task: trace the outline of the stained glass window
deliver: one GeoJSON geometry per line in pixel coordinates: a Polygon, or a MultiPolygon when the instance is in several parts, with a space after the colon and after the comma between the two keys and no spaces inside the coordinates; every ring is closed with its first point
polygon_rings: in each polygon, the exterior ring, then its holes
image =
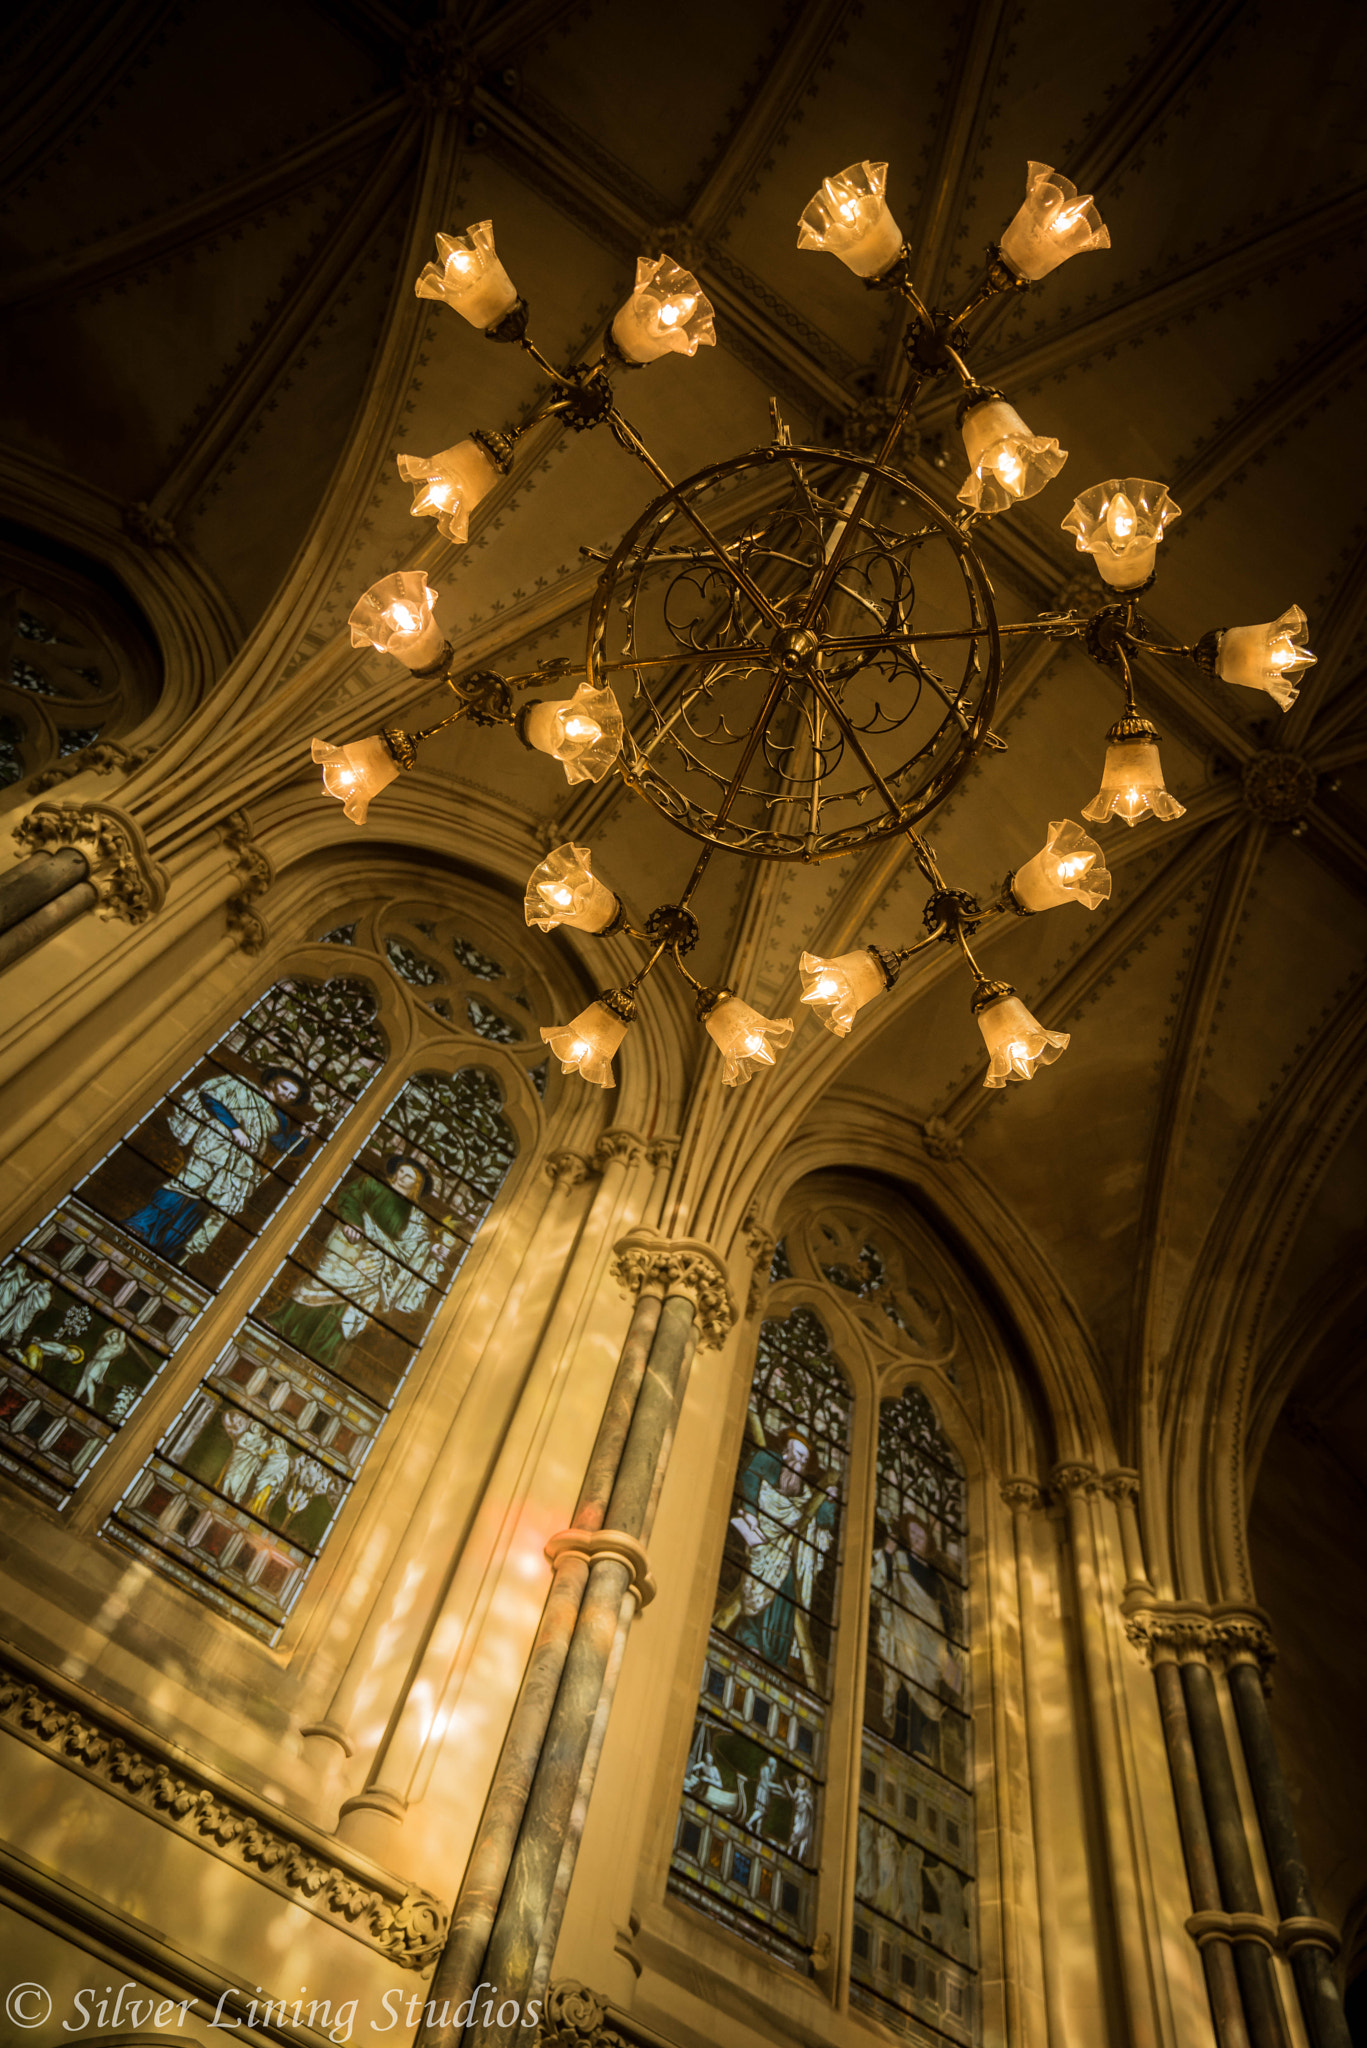
{"type": "Polygon", "coordinates": [[[292,1607],[432,1321],[512,1163],[516,1146],[494,1078],[473,1067],[456,1074],[421,1073],[411,1079],[379,1121],[114,1511],[105,1533],[259,1635],[272,1639],[292,1607]]]}
{"type": "Polygon", "coordinates": [[[859,1808],[851,1994],[854,2005],[917,2041],[972,2043],[976,2026],[974,1849],[968,1688],[965,1481],[962,1465],[924,1393],[912,1388],[881,1407],[859,1808]]]}
{"type": "Polygon", "coordinates": [[[485,980],[503,979],[508,971],[501,963],[477,949],[469,940],[460,935],[451,940],[451,952],[466,971],[477,978],[485,980]]]}
{"type": "Polygon", "coordinates": [[[391,937],[385,941],[386,956],[397,973],[409,983],[420,986],[440,985],[444,978],[441,972],[433,963],[399,940],[391,937]]]}
{"type": "Polygon", "coordinates": [[[525,1037],[524,1031],[487,1004],[474,996],[467,998],[466,1007],[473,1028],[481,1036],[495,1043],[508,1044],[521,1043],[525,1037]]]}
{"type": "Polygon", "coordinates": [[[801,1306],[786,1318],[763,1322],[713,1621],[675,1836],[669,1889],[801,1969],[809,1967],[814,1924],[850,1406],[849,1387],[818,1316],[801,1306]]]}
{"type": "Polygon", "coordinates": [[[361,979],[340,978],[318,983],[301,979],[278,982],[0,1266],[0,1464],[59,1503],[81,1482],[323,1142],[369,1086],[387,1053],[373,990],[361,979]]]}
{"type": "Polygon", "coordinates": [[[0,786],[20,780],[136,722],[140,698],[146,699],[148,653],[128,620],[116,616],[107,594],[84,587],[79,575],[53,569],[0,543],[0,786]],[[43,587],[30,587],[28,577],[35,570],[43,587]]]}

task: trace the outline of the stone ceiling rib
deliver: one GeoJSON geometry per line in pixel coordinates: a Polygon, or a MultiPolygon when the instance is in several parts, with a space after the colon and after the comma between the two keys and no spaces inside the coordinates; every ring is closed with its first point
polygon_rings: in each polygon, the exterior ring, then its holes
{"type": "Polygon", "coordinates": [[[1367,897],[1367,849],[1363,846],[1361,817],[1341,800],[1326,792],[1317,797],[1308,810],[1305,821],[1306,829],[1299,843],[1348,888],[1367,897]]]}
{"type": "Polygon", "coordinates": [[[27,309],[55,297],[89,291],[136,272],[253,217],[267,207],[349,163],[371,145],[387,136],[406,113],[401,95],[390,93],[242,178],[231,180],[172,208],[153,221],[69,249],[14,273],[0,288],[0,309],[27,309]]]}
{"type": "Polygon", "coordinates": [[[1181,992],[1163,1066],[1153,1139],[1146,1170],[1133,1287],[1133,1371],[1131,1384],[1135,1391],[1151,1385],[1158,1365],[1158,1324],[1167,1306],[1161,1285],[1174,1206],[1196,1103],[1205,1083],[1208,1042],[1223,997],[1226,972],[1267,842],[1266,827],[1251,821],[1238,841],[1229,849],[1217,873],[1192,951],[1192,966],[1181,992]]]}
{"type": "Polygon", "coordinates": [[[109,100],[111,78],[127,75],[179,11],[178,0],[147,0],[135,7],[122,0],[109,0],[97,7],[75,0],[73,5],[44,7],[37,34],[24,46],[7,52],[10,87],[7,98],[5,131],[0,141],[0,187],[15,185],[34,173],[54,147],[69,142],[88,117],[109,100]]]}
{"type": "Polygon", "coordinates": [[[337,291],[337,278],[347,276],[398,197],[417,152],[419,130],[416,121],[400,130],[382,158],[327,230],[327,262],[309,252],[302,261],[302,273],[282,288],[276,305],[180,451],[152,501],[152,511],[175,521],[203,494],[219,465],[232,451],[258,415],[290,365],[320,325],[337,291]]]}
{"type": "Polygon", "coordinates": [[[1318,658],[1318,667],[1302,684],[1300,694],[1279,730],[1282,743],[1292,750],[1304,743],[1316,754],[1322,742],[1336,735],[1357,715],[1361,706],[1361,662],[1353,658],[1367,623],[1367,533],[1364,529],[1334,575],[1331,590],[1319,614],[1310,618],[1310,644],[1318,658]]]}

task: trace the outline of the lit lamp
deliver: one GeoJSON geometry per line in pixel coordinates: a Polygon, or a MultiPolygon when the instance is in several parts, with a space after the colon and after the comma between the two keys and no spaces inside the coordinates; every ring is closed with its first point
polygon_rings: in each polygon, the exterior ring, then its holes
{"type": "Polygon", "coordinates": [[[526,923],[545,932],[564,926],[601,935],[618,917],[621,910],[619,898],[590,872],[591,852],[587,848],[568,843],[553,850],[528,878],[524,907],[526,923]]]}
{"type": "Polygon", "coordinates": [[[452,236],[438,232],[436,242],[440,263],[426,265],[415,284],[416,296],[442,301],[477,328],[486,329],[495,325],[517,302],[518,294],[496,254],[491,220],[469,226],[462,235],[452,236]]]}
{"type": "Polygon", "coordinates": [[[1110,729],[1100,792],[1081,812],[1082,817],[1101,824],[1115,815],[1132,827],[1149,815],[1171,822],[1185,814],[1185,809],[1164,787],[1157,732],[1148,720],[1129,714],[1110,729]]]}
{"type": "Polygon", "coordinates": [[[1031,282],[1044,278],[1071,256],[1110,247],[1110,236],[1100,217],[1090,194],[1079,197],[1075,185],[1049,166],[1031,161],[1027,167],[1027,197],[1001,238],[1001,254],[1018,275],[1031,282]]]}
{"type": "Polygon", "coordinates": [[[793,1019],[769,1020],[727,990],[720,990],[704,1018],[705,1027],[723,1055],[722,1085],[733,1086],[747,1082],[759,1067],[774,1065],[775,1050],[782,1050],[793,1036],[793,1019]]]}
{"type": "Polygon", "coordinates": [[[885,197],[887,164],[864,161],[826,179],[800,216],[798,248],[823,250],[834,255],[859,277],[878,277],[888,270],[901,252],[903,240],[900,228],[889,212],[885,197]]]}
{"type": "Polygon", "coordinates": [[[623,732],[623,721],[615,698],[609,689],[596,690],[585,681],[570,700],[533,700],[520,712],[517,729],[525,744],[561,762],[570,783],[602,780],[619,753],[623,732]]]}
{"type": "Polygon", "coordinates": [[[1293,605],[1274,621],[1264,624],[1226,629],[1218,635],[1214,659],[1215,673],[1225,682],[1264,690],[1288,711],[1299,694],[1294,680],[1318,659],[1304,643],[1309,624],[1303,610],[1293,605]]]}
{"type": "Polygon", "coordinates": [[[663,253],[657,259],[638,258],[634,292],[613,318],[612,339],[628,362],[643,364],[671,352],[693,356],[700,345],[715,345],[714,310],[695,277],[663,253]]]}
{"type": "Polygon", "coordinates": [[[1093,910],[1111,895],[1112,881],[1101,847],[1070,820],[1050,822],[1047,844],[1010,878],[1010,891],[1027,911],[1036,912],[1068,902],[1078,902],[1093,910]]]}
{"type": "Polygon", "coordinates": [[[1129,590],[1147,583],[1154,573],[1156,550],[1167,526],[1181,515],[1180,508],[1171,500],[1164,484],[1132,478],[1101,483],[1079,496],[1061,523],[1062,530],[1074,532],[1077,550],[1092,555],[1102,580],[1113,588],[1129,590]]]}
{"type": "Polygon", "coordinates": [[[458,546],[468,538],[469,515],[512,464],[497,464],[479,438],[470,438],[429,458],[397,456],[399,476],[415,485],[411,516],[434,516],[440,533],[458,546]]]}
{"type": "Polygon", "coordinates": [[[401,768],[414,766],[416,751],[403,731],[393,730],[339,747],[316,737],[312,742],[312,758],[323,765],[324,790],[344,803],[344,815],[359,826],[364,823],[370,801],[399,774],[401,768]]]}
{"type": "Polygon", "coordinates": [[[541,1029],[540,1036],[560,1062],[562,1073],[577,1072],[585,1079],[606,1089],[616,1086],[611,1062],[625,1035],[631,1018],[619,1016],[607,1001],[617,995],[618,991],[608,991],[568,1024],[541,1029]]]}
{"type": "Polygon", "coordinates": [[[999,982],[983,982],[976,991],[971,1003],[991,1060],[983,1086],[1002,1089],[1010,1078],[1025,1080],[1033,1078],[1037,1065],[1053,1063],[1068,1046],[1070,1034],[1047,1031],[1029,1012],[1010,986],[999,982]]]}
{"type": "Polygon", "coordinates": [[[990,392],[971,395],[960,422],[971,473],[958,493],[959,501],[986,514],[995,514],[1037,494],[1061,469],[1068,458],[1056,439],[1035,436],[1012,406],[998,394],[990,392]]]}
{"type": "Polygon", "coordinates": [[[442,657],[448,643],[432,612],[438,593],[428,588],[422,571],[400,571],[383,578],[360,598],[349,616],[352,646],[370,645],[380,652],[392,654],[415,672],[431,667],[442,657]]]}
{"type": "Polygon", "coordinates": [[[842,1038],[849,1034],[858,1011],[872,999],[886,992],[891,985],[888,974],[873,948],[866,948],[828,960],[803,952],[799,964],[803,982],[802,1003],[826,1008],[820,1020],[831,1033],[842,1038]]]}

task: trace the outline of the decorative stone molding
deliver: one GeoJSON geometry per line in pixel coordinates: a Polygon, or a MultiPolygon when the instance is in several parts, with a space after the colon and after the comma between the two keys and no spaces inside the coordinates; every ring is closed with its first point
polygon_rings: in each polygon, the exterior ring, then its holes
{"type": "Polygon", "coordinates": [[[411,32],[403,56],[401,83],[405,98],[422,112],[463,111],[475,86],[475,72],[465,48],[465,39],[457,23],[437,20],[411,32]]]}
{"type": "Polygon", "coordinates": [[[1044,1504],[1046,1499],[1045,1491],[1036,1481],[1024,1476],[1014,1476],[1003,1481],[1000,1488],[1003,1501],[1012,1511],[1034,1512],[1044,1504]]]}
{"type": "Polygon", "coordinates": [[[156,748],[146,747],[129,751],[116,742],[99,742],[75,752],[54,763],[46,770],[32,779],[27,786],[30,794],[38,796],[84,772],[106,775],[118,772],[131,774],[153,756],[156,748]]]}
{"type": "Polygon", "coordinates": [[[646,1156],[649,1164],[657,1170],[672,1167],[677,1157],[681,1141],[677,1136],[651,1139],[646,1146],[646,1156]]]}
{"type": "Polygon", "coordinates": [[[547,1996],[538,2039],[543,2048],[632,2048],[628,2039],[608,2024],[606,2000],[574,1980],[564,1980],[551,1987],[547,1996]]]}
{"type": "Polygon", "coordinates": [[[1295,754],[1278,750],[1268,750],[1252,756],[1244,769],[1242,783],[1245,805],[1255,817],[1272,824],[1292,824],[1303,818],[1315,796],[1319,777],[1313,767],[1295,754]]]}
{"type": "Polygon", "coordinates": [[[657,1288],[664,1296],[683,1295],[694,1302],[701,1349],[721,1349],[738,1314],[723,1263],[711,1247],[696,1239],[669,1240],[652,1231],[639,1229],[631,1232],[614,1247],[611,1271],[624,1291],[638,1296],[646,1286],[657,1288]]]}
{"type": "Polygon", "coordinates": [[[231,1794],[146,1731],[121,1730],[116,1720],[77,1707],[49,1681],[38,1682],[10,1652],[0,1654],[0,1728],[206,1851],[313,1913],[403,1968],[424,1969],[444,1944],[449,1917],[435,1898],[377,1870],[336,1860],[336,1845],[295,1828],[282,1816],[255,1811],[246,1794],[231,1794]]]}
{"type": "Polygon", "coordinates": [[[623,1531],[607,1529],[593,1531],[570,1528],[550,1536],[543,1553],[553,1568],[565,1556],[582,1556],[590,1565],[605,1557],[624,1563],[630,1571],[632,1588],[637,1596],[638,1610],[648,1606],[655,1596],[657,1588],[645,1549],[638,1539],[623,1531]]]}
{"type": "Polygon", "coordinates": [[[924,1121],[921,1128],[923,1148],[930,1157],[938,1161],[946,1162],[958,1160],[962,1157],[964,1149],[963,1139],[954,1126],[944,1119],[933,1115],[924,1121]]]}
{"type": "Polygon", "coordinates": [[[543,1171],[552,1184],[563,1188],[568,1193],[589,1179],[594,1170],[590,1162],[581,1155],[571,1150],[558,1150],[549,1154],[543,1162],[543,1171]]]}
{"type": "Polygon", "coordinates": [[[616,1128],[603,1133],[598,1139],[593,1156],[593,1166],[601,1174],[609,1164],[636,1165],[647,1157],[647,1140],[624,1128],[616,1128]]]}
{"type": "Polygon", "coordinates": [[[89,879],[97,891],[96,914],[104,919],[119,919],[135,925],[145,922],[161,907],[166,891],[165,875],[152,858],[139,825],[125,813],[91,803],[40,802],[14,827],[14,840],[28,851],[49,853],[71,847],[85,855],[89,866],[89,879]]]}
{"type": "Polygon", "coordinates": [[[134,501],[125,506],[122,517],[123,529],[132,538],[147,547],[159,548],[173,546],[177,539],[176,528],[170,519],[158,513],[146,501],[134,501]]]}
{"type": "Polygon", "coordinates": [[[752,1265],[752,1275],[746,1302],[746,1316],[751,1317],[756,1313],[767,1286],[777,1242],[774,1236],[760,1225],[752,1212],[744,1221],[741,1228],[741,1236],[752,1265]]]}
{"type": "Polygon", "coordinates": [[[1259,1943],[1271,1951],[1291,1956],[1303,1949],[1321,1949],[1333,1959],[1341,1946],[1338,1932],[1331,1923],[1317,1917],[1297,1916],[1275,1923],[1264,1916],[1250,1912],[1227,1914],[1214,1908],[1192,1914],[1185,1924],[1186,1930],[1200,1948],[1215,1940],[1259,1943]]]}
{"type": "Polygon", "coordinates": [[[249,906],[269,888],[274,876],[273,867],[265,853],[255,844],[246,814],[238,811],[228,815],[218,827],[220,841],[226,847],[241,886],[226,906],[227,925],[243,952],[252,957],[263,949],[268,935],[263,921],[249,906]]]}
{"type": "Polygon", "coordinates": [[[1100,1481],[1094,1466],[1080,1462],[1065,1462],[1055,1467],[1050,1477],[1050,1487],[1055,1496],[1071,1499],[1075,1497],[1093,1497],[1100,1489],[1100,1481]]]}
{"type": "Polygon", "coordinates": [[[1150,1665],[1169,1663],[1210,1662],[1216,1646],[1215,1632],[1208,1618],[1202,1616],[1143,1612],[1126,1617],[1124,1625],[1127,1638],[1150,1665]]]}
{"type": "Polygon", "coordinates": [[[1131,1468],[1117,1468],[1101,1476],[1101,1491],[1118,1506],[1122,1503],[1137,1503],[1140,1491],[1139,1473],[1131,1468]]]}
{"type": "Polygon", "coordinates": [[[1194,1602],[1139,1606],[1125,1616],[1126,1637],[1150,1663],[1200,1661],[1222,1670],[1238,1663],[1251,1663],[1257,1666],[1265,1685],[1277,1654],[1268,1624],[1260,1614],[1246,1609],[1229,1610],[1194,1602]]]}

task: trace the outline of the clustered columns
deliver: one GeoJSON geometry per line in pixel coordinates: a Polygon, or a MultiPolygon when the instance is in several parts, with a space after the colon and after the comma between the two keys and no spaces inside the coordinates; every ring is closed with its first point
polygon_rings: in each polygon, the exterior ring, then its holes
{"type": "Polygon", "coordinates": [[[1129,1615],[1126,1632],[1148,1657],[1154,1671],[1194,1908],[1186,1928],[1200,1948],[1221,2048],[1287,2048],[1290,2039],[1272,1961],[1274,1953],[1289,1956],[1312,2048],[1351,2048],[1348,2027],[1330,1965],[1338,1947],[1337,1933],[1314,1910],[1266,1706],[1266,1675],[1275,1655],[1264,1617],[1254,1609],[1147,1603],[1129,1615]],[[1275,1922],[1264,1914],[1221,1708],[1219,1686],[1222,1676],[1228,1685],[1281,1919],[1275,1922]]]}
{"type": "MultiPolygon", "coordinates": [[[[480,2048],[506,2048],[521,2035],[520,2013],[545,1985],[625,1642],[634,1615],[655,1592],[645,1552],[695,1349],[720,1348],[737,1316],[722,1262],[708,1245],[636,1229],[617,1245],[612,1270],[637,1300],[573,1518],[547,1545],[552,1583],[431,1989],[427,2011],[472,2012],[471,1995],[482,1979],[498,1986],[501,2012],[511,2004],[517,2015],[511,2026],[479,2027],[480,2048]]],[[[456,2048],[466,2029],[451,2022],[424,2025],[416,2048],[456,2048]]]]}

